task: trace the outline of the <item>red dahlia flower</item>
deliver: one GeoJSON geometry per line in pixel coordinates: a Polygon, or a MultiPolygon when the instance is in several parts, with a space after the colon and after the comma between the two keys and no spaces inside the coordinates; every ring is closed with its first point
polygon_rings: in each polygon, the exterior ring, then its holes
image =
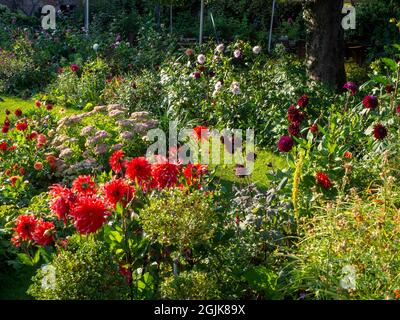
{"type": "Polygon", "coordinates": [[[388,131],[387,128],[380,124],[378,124],[374,126],[373,134],[375,138],[375,139],[379,140],[383,140],[387,135],[388,131]]]}
{"type": "Polygon", "coordinates": [[[323,188],[325,189],[329,189],[331,188],[332,184],[329,178],[325,173],[321,172],[317,172],[316,175],[316,180],[319,185],[323,188]]]}
{"type": "Polygon", "coordinates": [[[42,246],[45,246],[51,244],[54,240],[54,232],[55,226],[53,222],[48,222],[41,220],[39,220],[33,234],[33,240],[38,244],[42,246]]]}
{"type": "Polygon", "coordinates": [[[72,190],[80,195],[90,195],[95,194],[97,190],[96,191],[95,185],[96,185],[91,176],[87,175],[82,175],[77,177],[74,181],[72,185],[72,190]]]}
{"type": "Polygon", "coordinates": [[[281,152],[288,152],[293,148],[294,144],[294,143],[293,139],[289,136],[284,136],[282,137],[281,137],[278,143],[278,150],[281,152]]]}
{"type": "Polygon", "coordinates": [[[309,99],[308,95],[304,95],[298,100],[297,105],[300,107],[306,107],[308,105],[309,101],[309,99]]]}
{"type": "Polygon", "coordinates": [[[14,116],[21,117],[22,115],[22,110],[18,108],[19,109],[16,109],[14,113],[16,115],[14,116]]]}
{"type": "Polygon", "coordinates": [[[293,122],[292,124],[291,122],[288,128],[288,131],[290,135],[295,136],[296,136],[296,137],[300,135],[300,123],[296,122],[293,122]]]}
{"type": "Polygon", "coordinates": [[[114,209],[117,205],[117,203],[121,203],[125,207],[133,198],[135,194],[135,189],[122,179],[114,179],[104,185],[103,190],[105,199],[114,209]]]}
{"type": "Polygon", "coordinates": [[[344,86],[343,88],[349,90],[353,96],[357,93],[358,89],[358,86],[353,82],[347,82],[344,86]]]}
{"type": "Polygon", "coordinates": [[[296,108],[297,107],[293,105],[288,108],[287,117],[288,117],[288,121],[292,123],[294,122],[301,123],[304,119],[304,113],[303,113],[296,108]]]}
{"type": "Polygon", "coordinates": [[[378,104],[378,98],[372,95],[368,95],[364,97],[362,103],[363,101],[364,106],[368,109],[373,109],[377,108],[378,104]]]}
{"type": "Polygon", "coordinates": [[[350,159],[352,158],[352,153],[348,151],[346,151],[344,155],[345,158],[350,159]]]}
{"type": "Polygon", "coordinates": [[[191,164],[189,163],[183,171],[183,174],[186,179],[188,185],[192,185],[193,183],[197,182],[198,178],[207,173],[208,169],[207,165],[195,164],[191,164]]]}
{"type": "Polygon", "coordinates": [[[138,158],[134,158],[129,162],[127,164],[126,175],[130,180],[135,181],[140,184],[142,185],[150,180],[151,176],[151,166],[150,164],[145,157],[136,157],[138,158]]]}
{"type": "Polygon", "coordinates": [[[175,187],[178,182],[178,178],[177,176],[179,172],[178,166],[175,164],[174,164],[166,162],[162,163],[157,163],[152,165],[153,184],[152,185],[160,189],[167,188],[175,187]]]}
{"type": "Polygon", "coordinates": [[[0,151],[5,152],[7,151],[7,142],[1,142],[0,145],[0,151]]]}
{"type": "Polygon", "coordinates": [[[37,220],[35,216],[31,215],[20,215],[16,220],[16,226],[14,230],[17,232],[19,238],[23,240],[32,240],[33,238],[33,234],[35,230],[37,224],[37,220]]]}
{"type": "Polygon", "coordinates": [[[313,124],[310,128],[310,131],[313,133],[318,133],[318,125],[317,124],[313,124]]]}
{"type": "Polygon", "coordinates": [[[79,70],[79,66],[76,64],[71,64],[70,66],[70,70],[73,72],[77,72],[79,70]]]}
{"type": "Polygon", "coordinates": [[[103,202],[99,198],[92,196],[83,196],[78,199],[71,213],[74,221],[74,225],[80,234],[86,234],[93,233],[100,229],[106,221],[106,217],[108,213],[103,202]]]}
{"type": "Polygon", "coordinates": [[[16,129],[19,131],[25,131],[27,129],[28,125],[26,120],[23,120],[25,121],[19,122],[16,124],[16,129]]]}
{"type": "Polygon", "coordinates": [[[71,190],[67,188],[57,184],[50,187],[49,194],[51,198],[49,202],[50,209],[52,213],[56,215],[61,221],[62,219],[66,225],[67,220],[67,216],[71,213],[73,207],[76,200],[76,197],[71,190]]]}
{"type": "Polygon", "coordinates": [[[41,101],[37,100],[35,103],[36,107],[41,107],[42,103],[41,101]]]}
{"type": "Polygon", "coordinates": [[[396,113],[399,114],[400,114],[400,105],[398,105],[396,109],[396,113]]]}
{"type": "Polygon", "coordinates": [[[207,140],[209,135],[209,129],[207,127],[203,126],[196,126],[193,130],[195,138],[198,140],[207,140]]]}
{"type": "Polygon", "coordinates": [[[124,156],[124,152],[122,150],[118,150],[113,153],[109,159],[109,163],[112,170],[116,173],[117,173],[121,172],[127,161],[123,160],[124,156]]]}

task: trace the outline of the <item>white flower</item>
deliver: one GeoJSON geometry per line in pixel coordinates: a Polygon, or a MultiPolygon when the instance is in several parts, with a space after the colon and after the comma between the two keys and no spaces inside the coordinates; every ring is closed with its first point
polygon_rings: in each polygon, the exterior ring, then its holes
{"type": "Polygon", "coordinates": [[[234,57],[236,58],[240,58],[241,54],[241,51],[238,49],[237,48],[234,52],[234,57]]]}
{"type": "Polygon", "coordinates": [[[241,93],[240,84],[237,82],[232,82],[231,86],[230,87],[231,92],[236,95],[237,95],[241,93]]]}
{"type": "Polygon", "coordinates": [[[261,47],[259,46],[254,46],[252,50],[254,54],[259,54],[261,51],[261,47]]]}
{"type": "Polygon", "coordinates": [[[93,50],[96,51],[98,51],[99,47],[99,44],[95,43],[93,46],[93,50]]]}
{"type": "Polygon", "coordinates": [[[216,82],[214,87],[215,91],[219,91],[222,87],[222,83],[223,82],[220,81],[216,82]]]}
{"type": "Polygon", "coordinates": [[[224,50],[225,49],[224,44],[219,44],[216,48],[216,50],[217,52],[222,53],[224,50]]]}
{"type": "Polygon", "coordinates": [[[204,64],[206,59],[205,55],[203,54],[199,54],[197,58],[197,62],[200,64],[204,64]]]}

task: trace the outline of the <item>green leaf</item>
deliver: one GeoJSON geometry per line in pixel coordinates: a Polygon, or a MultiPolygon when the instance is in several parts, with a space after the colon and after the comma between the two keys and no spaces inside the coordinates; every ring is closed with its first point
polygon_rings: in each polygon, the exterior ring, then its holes
{"type": "Polygon", "coordinates": [[[393,59],[387,58],[381,58],[381,61],[393,71],[397,71],[397,64],[393,59]]]}

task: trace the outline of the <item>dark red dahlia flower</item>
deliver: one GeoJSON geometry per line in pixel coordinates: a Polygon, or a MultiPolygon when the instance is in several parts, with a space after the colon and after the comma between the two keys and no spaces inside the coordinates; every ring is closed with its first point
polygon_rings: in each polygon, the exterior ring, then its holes
{"type": "Polygon", "coordinates": [[[287,117],[288,117],[288,121],[292,123],[294,122],[301,123],[304,119],[304,113],[303,113],[296,108],[297,107],[293,105],[288,108],[287,117]]]}
{"type": "Polygon", "coordinates": [[[400,105],[398,105],[396,109],[396,113],[399,114],[400,114],[400,105]]]}
{"type": "Polygon", "coordinates": [[[18,108],[19,109],[16,109],[14,113],[16,115],[14,116],[21,117],[22,115],[22,110],[18,108]]]}
{"type": "Polygon", "coordinates": [[[293,122],[292,124],[291,122],[288,128],[288,131],[290,135],[295,136],[296,136],[296,137],[300,135],[300,123],[296,122],[293,122]]]}
{"type": "Polygon", "coordinates": [[[388,132],[387,128],[380,124],[378,124],[374,126],[373,134],[376,140],[382,140],[387,136],[388,132]]]}
{"type": "Polygon", "coordinates": [[[80,195],[91,195],[96,193],[96,184],[93,180],[91,176],[87,175],[82,175],[77,177],[74,181],[72,185],[72,190],[80,195]]]}
{"type": "Polygon", "coordinates": [[[363,101],[364,106],[368,109],[374,109],[378,107],[378,101],[377,97],[376,97],[372,95],[368,95],[364,97],[362,103],[363,101]]]}
{"type": "Polygon", "coordinates": [[[343,88],[349,90],[353,96],[357,93],[358,89],[358,86],[353,82],[347,82],[344,86],[343,88]]]}
{"type": "Polygon", "coordinates": [[[322,188],[326,189],[330,189],[332,185],[332,184],[329,178],[325,173],[321,172],[317,172],[316,175],[316,181],[322,188]]]}
{"type": "Polygon", "coordinates": [[[318,125],[317,124],[313,124],[310,128],[310,131],[313,133],[318,133],[318,125]]]}
{"type": "Polygon", "coordinates": [[[281,152],[288,152],[293,148],[294,144],[294,143],[293,139],[289,136],[284,136],[282,137],[281,137],[278,143],[278,150],[281,152]]]}
{"type": "Polygon", "coordinates": [[[106,218],[109,214],[103,202],[98,198],[94,196],[83,196],[78,199],[71,213],[74,221],[74,225],[80,234],[86,234],[93,233],[100,229],[106,221],[106,218]]]}
{"type": "Polygon", "coordinates": [[[309,98],[308,95],[304,95],[298,100],[297,104],[298,106],[303,108],[307,106],[309,102],[309,98]]]}

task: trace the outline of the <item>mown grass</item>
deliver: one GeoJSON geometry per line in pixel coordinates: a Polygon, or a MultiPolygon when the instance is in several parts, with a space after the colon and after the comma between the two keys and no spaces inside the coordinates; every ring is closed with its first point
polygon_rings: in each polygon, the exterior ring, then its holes
{"type": "MultiPolygon", "coordinates": [[[[23,99],[18,97],[12,96],[0,96],[0,122],[2,123],[4,120],[6,115],[5,112],[8,108],[12,113],[17,109],[20,108],[24,113],[28,113],[32,111],[36,108],[35,103],[35,99],[32,98],[28,99],[23,99]]],[[[65,109],[65,115],[71,115],[69,114],[79,113],[79,110],[71,109],[65,109]]],[[[55,106],[51,112],[60,112],[61,107],[55,106]]]]}

